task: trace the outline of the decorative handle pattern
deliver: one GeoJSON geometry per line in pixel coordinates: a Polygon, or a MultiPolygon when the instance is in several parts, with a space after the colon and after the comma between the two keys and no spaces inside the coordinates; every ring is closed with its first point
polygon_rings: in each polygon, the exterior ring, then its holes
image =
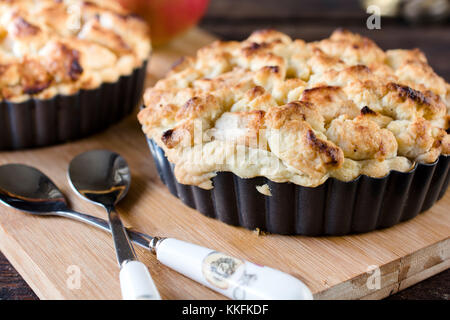
{"type": "Polygon", "coordinates": [[[184,275],[232,299],[241,300],[258,300],[275,299],[309,300],[313,298],[311,292],[305,284],[296,278],[286,273],[268,267],[262,266],[193,244],[171,238],[160,240],[156,247],[157,260],[184,275]]]}

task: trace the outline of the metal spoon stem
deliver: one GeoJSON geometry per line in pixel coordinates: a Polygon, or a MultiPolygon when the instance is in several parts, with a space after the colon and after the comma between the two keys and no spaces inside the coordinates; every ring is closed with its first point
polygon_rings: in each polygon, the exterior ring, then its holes
{"type": "MultiPolygon", "coordinates": [[[[107,232],[111,233],[111,228],[106,220],[82,213],[71,210],[66,210],[64,211],[58,211],[53,213],[53,214],[64,217],[79,221],[101,229],[107,232]]],[[[146,249],[151,249],[150,243],[153,239],[153,237],[148,235],[125,228],[128,236],[130,240],[142,247],[146,249]]]]}
{"type": "Polygon", "coordinates": [[[113,236],[115,249],[116,249],[117,259],[120,267],[127,261],[133,261],[137,260],[134,250],[133,246],[131,245],[126,231],[117,212],[113,206],[104,206],[108,214],[110,228],[113,236]]]}

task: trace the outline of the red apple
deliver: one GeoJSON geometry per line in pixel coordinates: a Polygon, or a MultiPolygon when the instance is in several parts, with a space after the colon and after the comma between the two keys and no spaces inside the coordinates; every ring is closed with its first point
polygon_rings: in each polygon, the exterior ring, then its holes
{"type": "Polygon", "coordinates": [[[157,45],[165,43],[175,36],[196,24],[204,14],[208,6],[209,0],[118,0],[122,6],[140,15],[150,23],[152,38],[152,43],[157,45]]]}

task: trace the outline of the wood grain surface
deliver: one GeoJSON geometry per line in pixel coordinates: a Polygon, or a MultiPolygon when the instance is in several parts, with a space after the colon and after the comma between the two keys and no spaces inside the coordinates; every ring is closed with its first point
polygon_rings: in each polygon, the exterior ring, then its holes
{"type": "MultiPolygon", "coordinates": [[[[35,150],[0,153],[0,163],[19,162],[35,166],[51,177],[67,196],[74,209],[105,217],[104,211],[80,199],[70,190],[66,177],[67,164],[77,154],[90,149],[105,148],[117,151],[125,157],[131,167],[133,183],[128,196],[119,204],[118,209],[127,225],[153,235],[170,236],[200,244],[246,259],[287,272],[303,280],[311,289],[317,299],[330,299],[381,298],[398,291],[449,267],[450,239],[449,193],[429,211],[413,220],[388,229],[366,234],[341,237],[309,237],[270,235],[258,236],[255,232],[230,226],[204,216],[182,204],[178,199],[174,198],[159,180],[144,137],[133,114],[123,122],[100,134],[76,142],[35,150]],[[381,288],[370,289],[366,284],[370,268],[375,266],[381,269],[381,288]]],[[[120,299],[118,273],[112,241],[109,235],[81,224],[60,218],[38,218],[0,206],[0,248],[38,296],[44,299],[120,299]],[[67,283],[69,278],[68,269],[71,265],[79,269],[82,276],[81,289],[72,289],[67,283]]],[[[164,299],[219,299],[223,297],[159,264],[153,256],[141,249],[137,249],[139,257],[150,269],[164,299]]],[[[183,37],[154,53],[148,78],[148,86],[165,73],[170,66],[180,55],[192,53],[199,47],[211,41],[212,37],[195,28],[183,37]]]]}

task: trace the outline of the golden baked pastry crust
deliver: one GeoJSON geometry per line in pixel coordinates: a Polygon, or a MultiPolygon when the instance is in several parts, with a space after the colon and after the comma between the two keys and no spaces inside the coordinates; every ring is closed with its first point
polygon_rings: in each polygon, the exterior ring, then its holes
{"type": "Polygon", "coordinates": [[[76,0],[65,1],[53,0],[9,0],[0,2],[0,99],[15,102],[21,102],[30,98],[47,99],[57,94],[72,94],[81,89],[93,89],[105,82],[116,82],[120,76],[131,74],[134,69],[143,65],[151,50],[149,33],[145,22],[124,10],[112,1],[92,0],[88,1],[76,0]]]}
{"type": "Polygon", "coordinates": [[[382,50],[371,40],[344,30],[337,30],[327,39],[309,43],[293,39],[284,34],[270,29],[254,32],[246,41],[215,42],[199,50],[196,57],[190,57],[180,60],[169,73],[144,95],[145,108],[138,115],[143,131],[163,148],[169,160],[175,164],[175,176],[180,183],[212,188],[211,179],[218,171],[230,171],[244,178],[263,176],[277,182],[291,182],[306,186],[317,186],[331,176],[347,182],[362,174],[374,177],[384,177],[390,170],[409,171],[416,162],[432,163],[442,154],[449,154],[449,118],[450,86],[430,68],[421,50],[382,50]]]}

